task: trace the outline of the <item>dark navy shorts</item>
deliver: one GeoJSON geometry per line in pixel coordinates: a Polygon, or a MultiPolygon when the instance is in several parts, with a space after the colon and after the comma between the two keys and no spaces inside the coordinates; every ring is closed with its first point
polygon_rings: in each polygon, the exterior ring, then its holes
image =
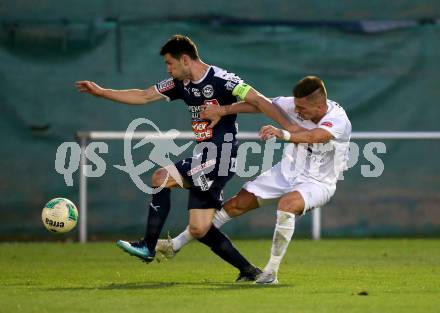
{"type": "Polygon", "coordinates": [[[185,182],[190,186],[189,188],[188,209],[208,209],[213,208],[220,210],[222,206],[223,198],[223,189],[226,184],[235,174],[235,157],[231,157],[225,164],[222,164],[219,158],[208,159],[203,153],[177,162],[174,164],[185,182]]]}

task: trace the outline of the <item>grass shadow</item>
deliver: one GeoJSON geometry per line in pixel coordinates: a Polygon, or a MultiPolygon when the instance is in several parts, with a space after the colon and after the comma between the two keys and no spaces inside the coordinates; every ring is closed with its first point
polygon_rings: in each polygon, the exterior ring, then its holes
{"type": "Polygon", "coordinates": [[[239,283],[204,283],[204,285],[208,288],[206,289],[217,290],[239,290],[250,289],[271,288],[280,288],[291,287],[292,285],[281,284],[271,285],[266,285],[250,283],[241,284],[239,283]]]}
{"type": "Polygon", "coordinates": [[[113,283],[103,286],[85,287],[87,286],[78,286],[53,288],[42,288],[47,291],[68,291],[91,290],[134,290],[163,289],[177,286],[198,288],[197,289],[203,288],[211,290],[243,290],[247,289],[270,288],[280,288],[291,287],[291,285],[282,284],[272,285],[261,285],[249,283],[249,284],[228,283],[208,282],[146,282],[144,283],[127,283],[121,284],[113,283]]]}

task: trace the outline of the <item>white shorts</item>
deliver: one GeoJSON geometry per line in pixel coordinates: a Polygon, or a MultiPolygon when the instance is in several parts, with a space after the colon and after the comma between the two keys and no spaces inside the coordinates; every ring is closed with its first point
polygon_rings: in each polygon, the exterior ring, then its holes
{"type": "Polygon", "coordinates": [[[249,192],[253,193],[258,199],[260,206],[277,202],[283,195],[290,192],[297,191],[301,194],[305,204],[303,214],[316,207],[320,207],[327,203],[333,195],[335,191],[335,189],[319,183],[312,182],[299,175],[288,179],[281,173],[281,163],[278,163],[269,170],[258,176],[255,180],[248,182],[243,185],[243,188],[249,192]]]}

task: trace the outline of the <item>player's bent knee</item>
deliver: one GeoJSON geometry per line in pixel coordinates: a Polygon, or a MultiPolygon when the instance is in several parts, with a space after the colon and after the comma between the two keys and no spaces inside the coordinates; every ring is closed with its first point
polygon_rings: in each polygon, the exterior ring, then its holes
{"type": "Polygon", "coordinates": [[[305,209],[295,205],[289,205],[287,206],[278,206],[278,210],[281,211],[291,213],[297,215],[302,215],[304,210],[305,209]]]}
{"type": "Polygon", "coordinates": [[[191,226],[190,224],[189,229],[189,231],[192,237],[197,238],[195,239],[199,239],[203,237],[204,237],[209,230],[211,226],[207,227],[195,226],[191,226]]]}
{"type": "Polygon", "coordinates": [[[283,197],[279,200],[277,209],[281,211],[292,213],[296,215],[302,215],[304,210],[304,201],[299,193],[294,193],[296,194],[290,195],[287,197],[283,197]]]}
{"type": "Polygon", "coordinates": [[[168,175],[167,170],[164,168],[160,168],[153,173],[151,180],[152,186],[157,187],[161,186],[165,181],[168,175]]]}

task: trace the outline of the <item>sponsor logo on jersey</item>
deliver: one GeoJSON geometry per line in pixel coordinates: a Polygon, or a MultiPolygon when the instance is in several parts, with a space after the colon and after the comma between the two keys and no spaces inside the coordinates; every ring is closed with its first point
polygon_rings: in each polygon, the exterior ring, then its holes
{"type": "Polygon", "coordinates": [[[164,80],[157,84],[158,91],[161,93],[165,92],[174,88],[175,86],[174,82],[172,78],[171,78],[164,80]]]}
{"type": "Polygon", "coordinates": [[[204,100],[204,104],[207,105],[215,105],[219,106],[220,105],[217,99],[213,99],[209,100],[204,100]]]}
{"type": "Polygon", "coordinates": [[[206,162],[199,165],[188,171],[187,174],[189,176],[191,176],[207,168],[216,164],[216,160],[215,159],[211,159],[206,162]]]}
{"type": "Polygon", "coordinates": [[[303,122],[305,120],[297,113],[295,113],[296,117],[299,121],[303,122]]]}
{"type": "Polygon", "coordinates": [[[192,88],[191,91],[194,95],[196,97],[201,97],[201,93],[199,89],[195,88],[192,88]]]}
{"type": "Polygon", "coordinates": [[[191,115],[192,119],[199,119],[200,117],[200,112],[202,111],[202,107],[200,106],[188,106],[188,109],[190,113],[191,111],[191,115]]]}
{"type": "Polygon", "coordinates": [[[231,91],[237,86],[237,83],[236,83],[232,81],[228,81],[224,86],[225,86],[226,90],[231,91]]]}
{"type": "Polygon", "coordinates": [[[324,121],[326,122],[323,122],[319,125],[324,126],[325,126],[330,128],[334,125],[329,121],[324,121]]]}
{"type": "Polygon", "coordinates": [[[207,85],[203,87],[202,91],[203,95],[207,98],[211,98],[214,94],[214,90],[212,85],[207,85]]]}
{"type": "Polygon", "coordinates": [[[212,138],[213,134],[213,130],[212,129],[208,129],[207,127],[210,123],[211,122],[201,121],[193,121],[192,124],[192,128],[195,135],[197,141],[203,141],[212,138]]]}

